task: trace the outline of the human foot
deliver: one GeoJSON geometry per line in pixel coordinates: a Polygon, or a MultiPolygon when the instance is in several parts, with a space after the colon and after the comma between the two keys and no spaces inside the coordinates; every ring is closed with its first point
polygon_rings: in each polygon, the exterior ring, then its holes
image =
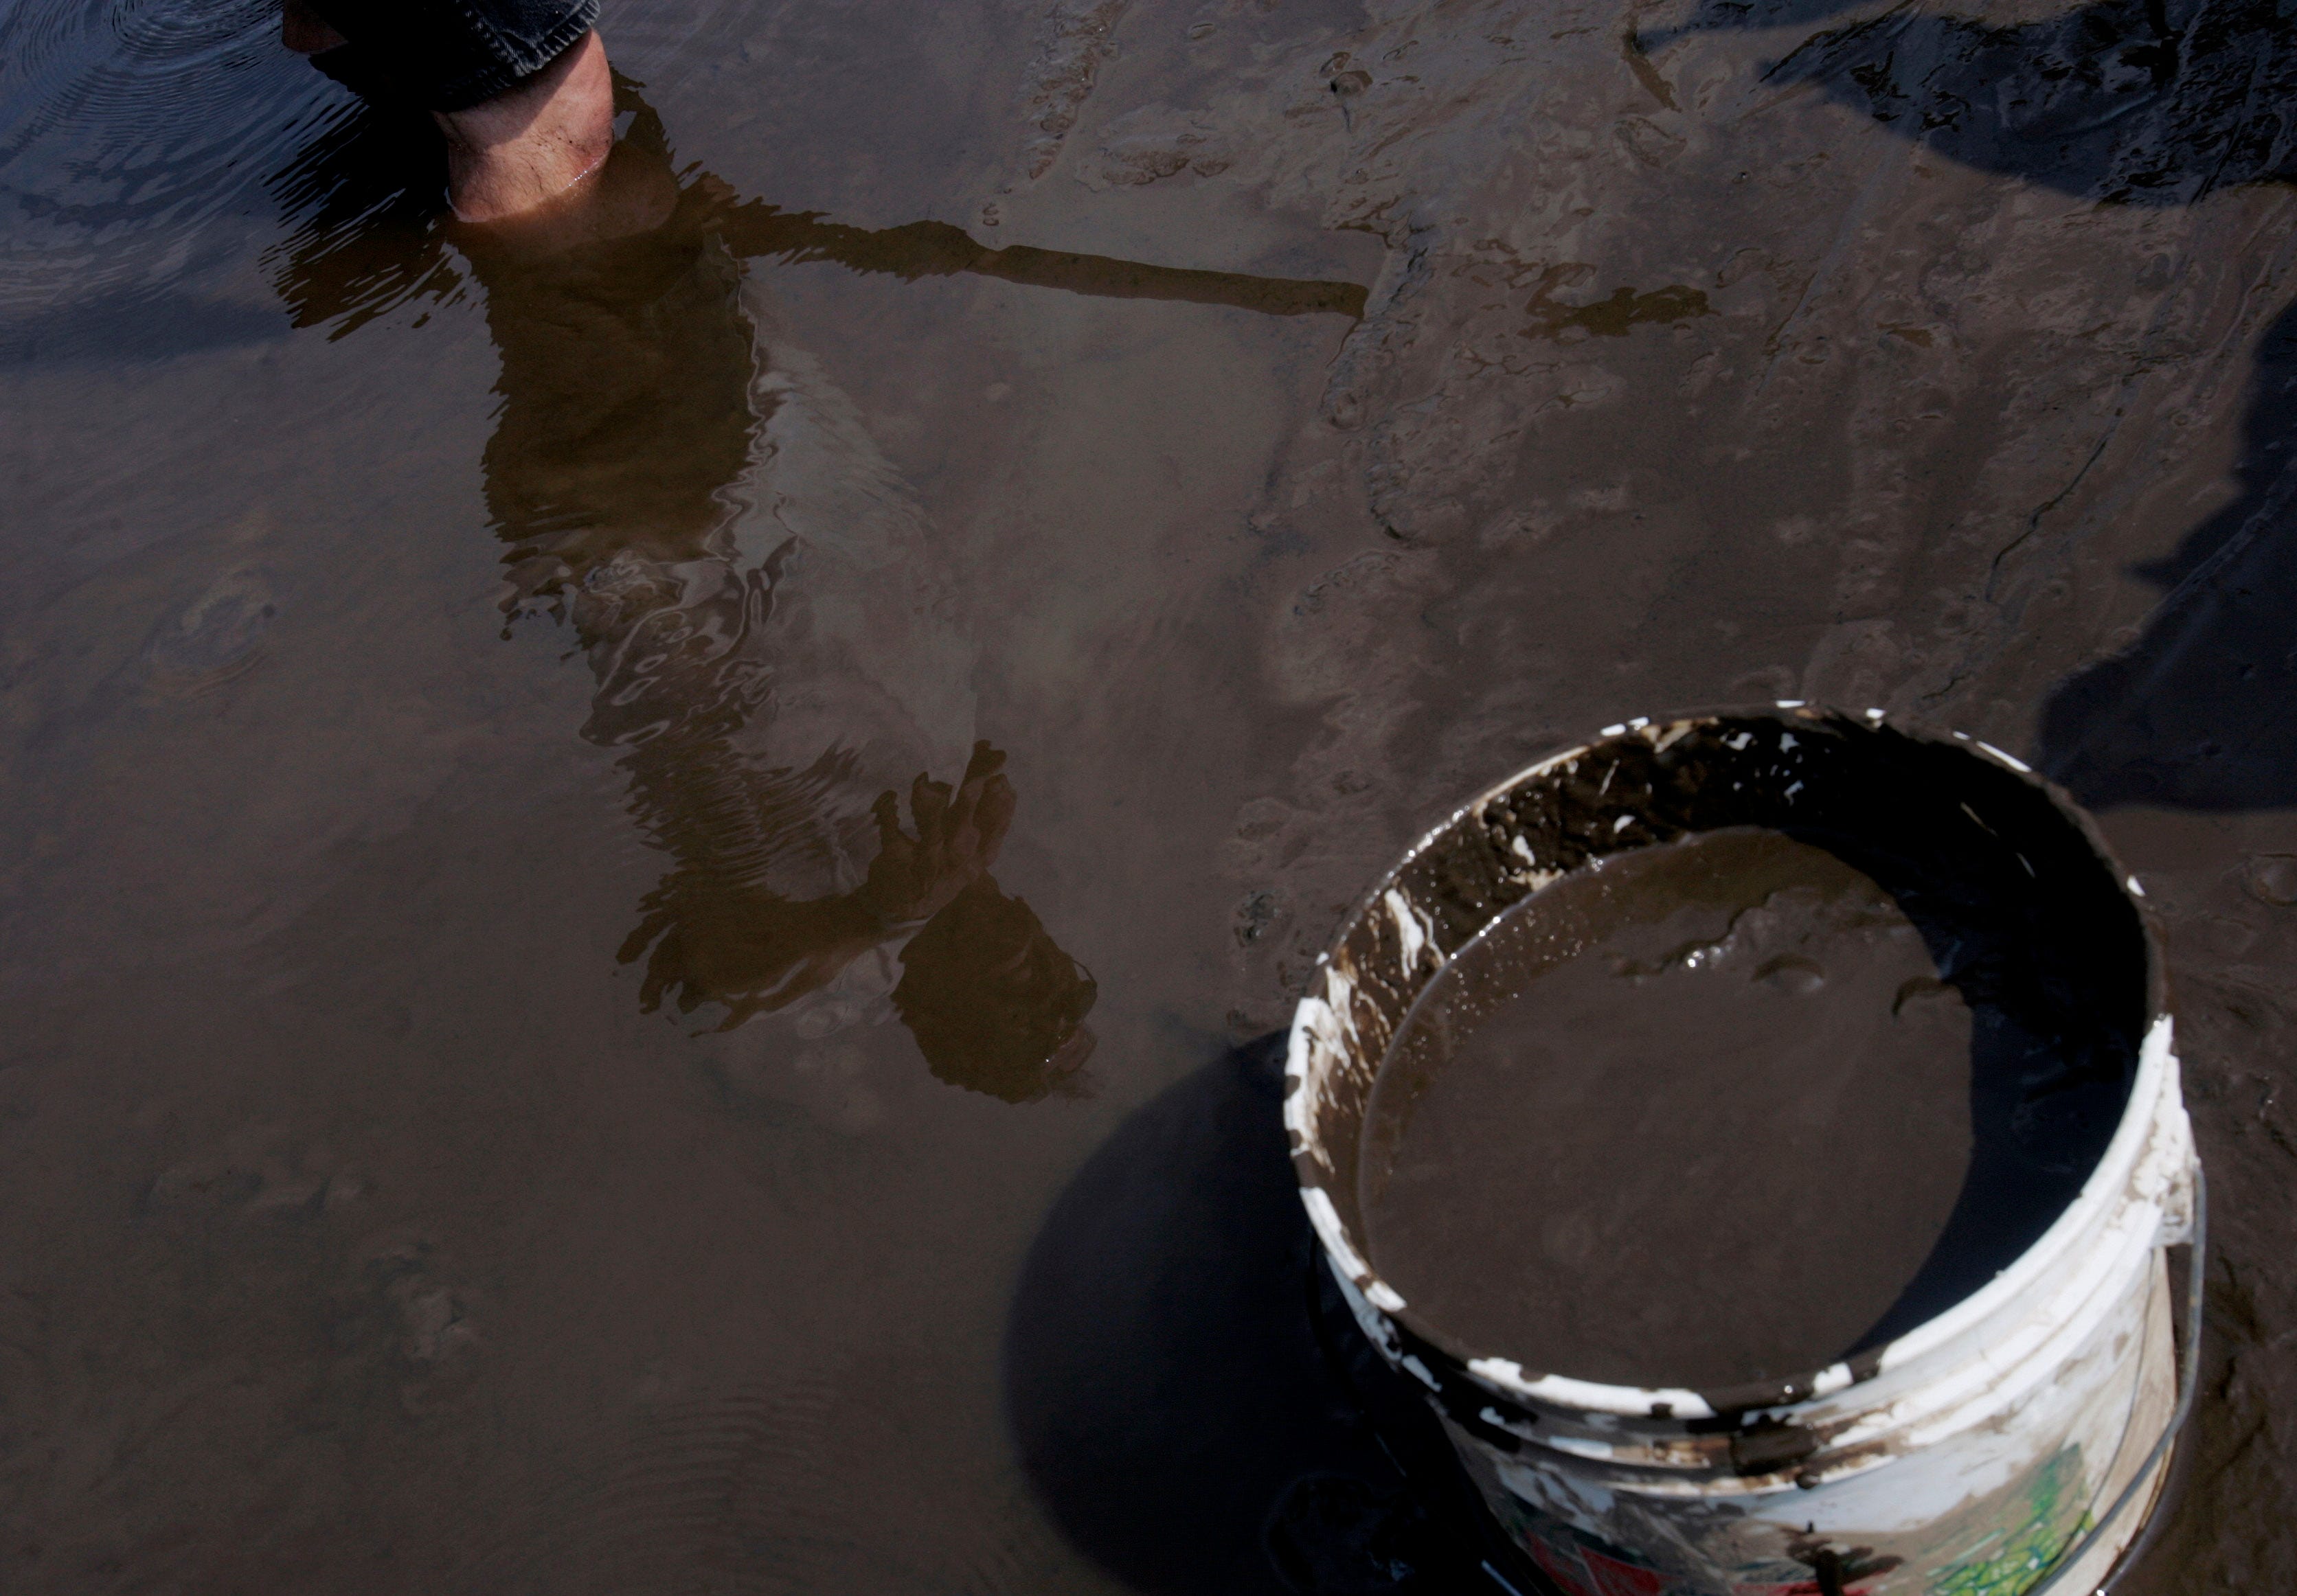
{"type": "Polygon", "coordinates": [[[457,215],[465,221],[486,222],[518,216],[573,190],[598,171],[613,147],[613,87],[603,42],[594,30],[547,66],[502,95],[465,111],[432,113],[449,145],[449,200],[457,215]]]}

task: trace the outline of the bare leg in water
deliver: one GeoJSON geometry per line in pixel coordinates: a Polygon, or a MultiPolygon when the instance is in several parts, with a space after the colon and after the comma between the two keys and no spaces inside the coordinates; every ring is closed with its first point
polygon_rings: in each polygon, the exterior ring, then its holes
{"type": "MultiPolygon", "coordinates": [[[[449,201],[458,217],[466,221],[489,222],[527,213],[571,193],[596,177],[612,146],[613,110],[611,73],[603,41],[594,29],[544,67],[506,91],[467,109],[431,112],[447,143],[449,201]]],[[[292,51],[320,55],[349,43],[304,0],[284,0],[281,42],[292,51]]]]}

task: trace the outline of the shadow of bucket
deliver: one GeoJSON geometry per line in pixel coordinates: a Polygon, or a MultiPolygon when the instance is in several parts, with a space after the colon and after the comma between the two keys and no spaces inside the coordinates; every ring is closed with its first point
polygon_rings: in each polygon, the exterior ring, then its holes
{"type": "MultiPolygon", "coordinates": [[[[1420,1383],[1496,1520],[1560,1588],[1575,1596],[2086,1596],[2107,1581],[2153,1506],[2190,1398],[2200,1298],[2189,1291],[2181,1381],[2166,1252],[2190,1244],[2199,1279],[2201,1177],[2182,1101],[2158,942],[2094,826],[2021,763],[1985,745],[1785,703],[1618,726],[1487,791],[1423,838],[1348,916],[1298,1008],[1289,1041],[1284,1115],[1301,1194],[1336,1280],[1364,1335],[1389,1363],[1420,1383]],[[1498,1348],[1467,1347],[1422,1319],[1370,1267],[1358,1195],[1359,1144],[1376,1074],[1416,997],[1463,947],[1544,884],[1601,857],[1735,825],[1767,827],[1832,851],[1889,890],[1930,944],[1944,978],[2025,1036],[2057,1039],[2042,1074],[2104,1110],[2057,1188],[2005,1181],[1981,1133],[1969,1181],[1934,1256],[1863,1348],[1825,1370],[1733,1389],[1634,1388],[1524,1369],[1498,1348]]],[[[1999,1088],[2010,1065],[1973,1051],[1974,1097],[1999,1088]]],[[[2033,1081],[2030,1048],[2013,1061],[2033,1081]]]]}

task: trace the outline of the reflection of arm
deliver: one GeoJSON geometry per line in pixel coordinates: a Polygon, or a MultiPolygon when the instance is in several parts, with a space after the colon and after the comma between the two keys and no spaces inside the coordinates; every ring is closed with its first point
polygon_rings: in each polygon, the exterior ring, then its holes
{"type": "Polygon", "coordinates": [[[1097,983],[1053,940],[1024,900],[1006,896],[985,871],[963,883],[923,924],[887,917],[869,886],[842,896],[794,903],[762,895],[725,898],[711,925],[673,918],[676,911],[659,902],[622,950],[624,963],[636,959],[655,937],[641,995],[650,1011],[671,995],[683,1013],[714,1000],[729,1008],[720,1029],[731,1029],[754,1014],[783,1008],[831,983],[854,958],[895,936],[908,937],[893,1004],[936,1076],[952,1084],[1013,1102],[1031,1102],[1064,1089],[1091,1051],[1092,1037],[1083,1023],[1097,1000],[1097,983]],[[752,983],[745,991],[728,990],[729,978],[752,983]]]}
{"type": "Polygon", "coordinates": [[[617,958],[625,964],[647,957],[640,1002],[651,1012],[667,997],[685,1014],[709,1001],[723,1002],[729,1012],[722,1027],[729,1030],[757,1013],[778,1009],[828,984],[854,960],[904,928],[880,917],[861,891],[824,900],[790,901],[764,893],[712,890],[711,884],[681,882],[676,873],[649,898],[646,916],[623,943],[617,958]]]}
{"type": "Polygon", "coordinates": [[[1009,827],[1016,801],[1000,753],[979,744],[957,789],[919,775],[909,795],[913,832],[902,828],[894,794],[884,793],[874,806],[880,843],[863,884],[850,893],[799,901],[774,893],[768,878],[776,858],[804,847],[814,815],[803,811],[803,790],[751,774],[722,741],[678,748],[665,736],[633,751],[634,792],[655,840],[678,857],[679,865],[646,901],[645,917],[620,950],[622,962],[647,958],[642,1000],[650,1009],[670,997],[684,1013],[712,1000],[728,1008],[728,1029],[759,1012],[779,1008],[825,985],[869,949],[917,931],[986,875],[1009,827]]]}

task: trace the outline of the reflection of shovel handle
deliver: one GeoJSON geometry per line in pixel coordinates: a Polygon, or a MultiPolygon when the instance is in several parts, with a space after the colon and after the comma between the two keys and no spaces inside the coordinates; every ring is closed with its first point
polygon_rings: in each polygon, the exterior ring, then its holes
{"type": "Polygon", "coordinates": [[[876,231],[826,221],[816,212],[786,212],[758,201],[729,209],[718,223],[729,247],[739,256],[775,256],[792,263],[829,259],[860,273],[886,273],[907,280],[967,273],[1097,297],[1148,299],[1222,305],[1278,316],[1330,313],[1362,319],[1368,291],[1353,282],[1281,278],[1165,267],[1103,256],[1017,245],[997,250],[984,245],[952,224],[929,219],[876,231]]]}

